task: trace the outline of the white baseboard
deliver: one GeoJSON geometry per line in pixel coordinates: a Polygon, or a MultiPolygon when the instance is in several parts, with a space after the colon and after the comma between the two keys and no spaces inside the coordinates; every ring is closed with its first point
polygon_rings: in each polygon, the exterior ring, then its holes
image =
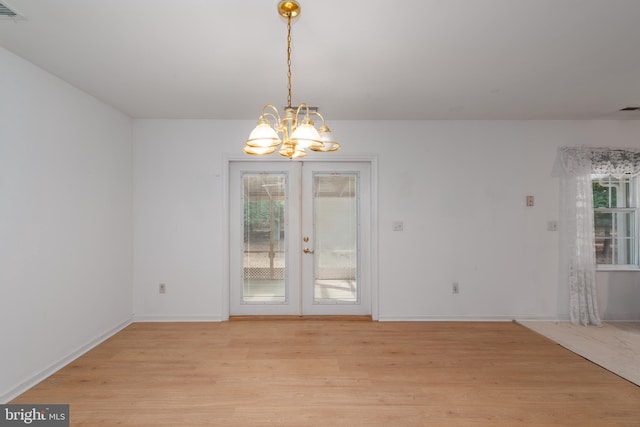
{"type": "Polygon", "coordinates": [[[436,315],[398,316],[383,316],[381,315],[378,320],[382,322],[427,322],[431,321],[435,322],[439,321],[456,322],[508,322],[522,320],[533,320],[548,321],[555,320],[557,319],[529,316],[502,315],[496,316],[440,316],[436,315]]]}
{"type": "Polygon", "coordinates": [[[134,322],[202,322],[221,322],[224,320],[222,316],[200,315],[174,315],[168,316],[162,315],[158,316],[154,315],[140,315],[138,316],[134,316],[134,322]]]}
{"type": "Polygon", "coordinates": [[[5,404],[42,381],[90,350],[108,339],[128,326],[133,322],[130,317],[116,326],[100,335],[86,344],[81,346],[69,354],[38,373],[19,384],[0,396],[0,404],[5,404]]]}
{"type": "Polygon", "coordinates": [[[515,321],[519,323],[522,322],[554,322],[558,323],[569,322],[571,321],[567,318],[553,317],[528,317],[520,316],[515,319],[515,321]]]}

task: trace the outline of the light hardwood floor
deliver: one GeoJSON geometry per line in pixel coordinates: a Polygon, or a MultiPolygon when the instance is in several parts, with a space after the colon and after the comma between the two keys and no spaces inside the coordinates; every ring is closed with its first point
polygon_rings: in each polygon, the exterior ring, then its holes
{"type": "Polygon", "coordinates": [[[285,320],[265,320],[216,323],[135,323],[16,399],[12,403],[70,403],[71,426],[192,426],[209,425],[242,426],[556,426],[640,426],[640,388],[516,323],[475,323],[459,322],[385,323],[363,321],[285,320]]]}

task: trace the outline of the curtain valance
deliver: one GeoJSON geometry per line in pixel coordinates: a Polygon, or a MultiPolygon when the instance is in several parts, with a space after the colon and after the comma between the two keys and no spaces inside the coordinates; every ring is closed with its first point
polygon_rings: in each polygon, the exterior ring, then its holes
{"type": "Polygon", "coordinates": [[[585,174],[601,174],[619,177],[625,174],[629,174],[636,175],[640,173],[640,149],[630,148],[583,147],[559,147],[557,156],[553,170],[553,176],[577,176],[585,174]]]}

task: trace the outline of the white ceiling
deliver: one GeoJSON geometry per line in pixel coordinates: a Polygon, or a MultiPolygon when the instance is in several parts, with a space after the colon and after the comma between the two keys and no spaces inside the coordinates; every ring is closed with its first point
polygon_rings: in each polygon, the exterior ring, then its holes
{"type": "MultiPolygon", "coordinates": [[[[640,106],[640,0],[301,0],[302,14],[293,24],[293,104],[304,102],[318,106],[328,119],[640,119],[640,113],[617,112],[621,107],[640,106]]],[[[183,118],[256,119],[263,104],[286,105],[286,21],[276,13],[277,0],[108,0],[0,0],[27,17],[23,22],[0,20],[0,45],[135,118],[183,118]]]]}

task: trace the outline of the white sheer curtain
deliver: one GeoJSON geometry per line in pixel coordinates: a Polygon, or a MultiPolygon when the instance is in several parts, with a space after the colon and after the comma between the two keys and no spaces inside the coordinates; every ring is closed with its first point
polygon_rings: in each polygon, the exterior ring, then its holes
{"type": "Polygon", "coordinates": [[[561,200],[560,204],[561,216],[561,258],[562,278],[569,284],[569,310],[571,323],[577,324],[601,326],[596,297],[595,270],[596,272],[593,201],[591,174],[605,174],[615,176],[626,174],[637,174],[640,170],[640,150],[633,149],[580,147],[559,147],[553,174],[560,177],[561,200]]]}

